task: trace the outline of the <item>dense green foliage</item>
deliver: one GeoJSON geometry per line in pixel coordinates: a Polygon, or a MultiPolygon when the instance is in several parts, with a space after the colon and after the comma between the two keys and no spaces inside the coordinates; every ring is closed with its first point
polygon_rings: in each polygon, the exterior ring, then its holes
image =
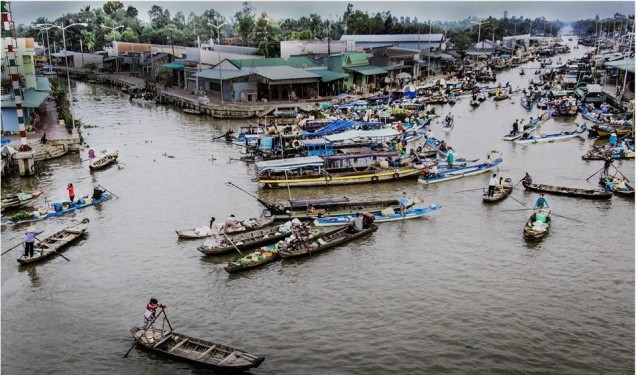
{"type": "MultiPolygon", "coordinates": [[[[100,8],[93,8],[89,5],[83,7],[79,12],[66,14],[53,21],[41,16],[32,25],[18,25],[18,31],[21,36],[31,36],[44,41],[44,32],[34,26],[38,23],[70,24],[77,22],[87,22],[87,28],[73,27],[66,30],[67,45],[70,50],[80,50],[80,38],[86,51],[96,51],[110,45],[113,40],[131,42],[196,46],[198,36],[202,42],[221,39],[221,43],[226,43],[256,47],[259,53],[269,56],[279,56],[281,40],[328,39],[338,39],[345,34],[388,34],[445,33],[458,52],[463,52],[479,39],[500,39],[505,36],[531,33],[535,35],[556,35],[563,25],[559,20],[549,21],[544,18],[526,19],[522,17],[477,19],[472,17],[460,21],[444,22],[393,16],[390,11],[372,13],[354,8],[354,4],[348,4],[342,15],[327,19],[315,14],[294,19],[274,20],[265,13],[258,15],[250,2],[242,3],[236,13],[228,18],[211,8],[199,15],[192,12],[186,15],[179,11],[173,15],[160,5],[153,5],[148,12],[150,22],[139,21],[137,9],[120,1],[108,1],[100,8]],[[114,30],[119,24],[125,27],[114,30]]],[[[574,23],[575,30],[579,32],[595,32],[596,20],[582,20],[574,23]]],[[[61,34],[60,29],[49,29],[49,38],[60,46],[61,34]]]]}

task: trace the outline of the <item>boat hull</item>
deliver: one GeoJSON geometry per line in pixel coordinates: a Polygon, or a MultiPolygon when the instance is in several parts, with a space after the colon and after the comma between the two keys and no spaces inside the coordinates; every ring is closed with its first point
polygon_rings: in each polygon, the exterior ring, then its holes
{"type": "Polygon", "coordinates": [[[596,189],[586,189],[572,188],[541,184],[529,184],[525,182],[522,183],[526,190],[556,195],[560,195],[588,199],[608,199],[612,197],[612,193],[604,190],[596,189]]]}
{"type": "Polygon", "coordinates": [[[344,185],[367,183],[388,182],[418,177],[422,171],[415,168],[395,168],[397,169],[377,170],[372,173],[364,172],[338,173],[325,175],[318,177],[308,177],[281,179],[273,179],[266,177],[261,177],[257,180],[265,187],[270,188],[304,187],[321,186],[344,185]]]}

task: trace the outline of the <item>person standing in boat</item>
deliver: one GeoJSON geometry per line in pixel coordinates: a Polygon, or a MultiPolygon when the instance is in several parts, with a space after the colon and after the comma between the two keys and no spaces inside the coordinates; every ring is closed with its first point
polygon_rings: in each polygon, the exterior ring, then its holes
{"type": "Polygon", "coordinates": [[[147,304],[145,313],[144,314],[144,330],[151,329],[154,340],[155,336],[156,329],[154,321],[156,317],[156,312],[157,308],[164,308],[168,306],[158,303],[158,300],[154,298],[151,298],[149,303],[147,304]]]}
{"type": "Polygon", "coordinates": [[[534,209],[540,209],[545,208],[543,207],[549,208],[548,202],[547,201],[544,196],[544,194],[540,194],[539,197],[535,203],[534,209]]]}
{"type": "Polygon", "coordinates": [[[610,166],[611,166],[613,161],[611,156],[607,156],[606,158],[605,156],[605,160],[603,168],[603,175],[605,176],[609,176],[609,172],[610,166]]]}
{"type": "Polygon", "coordinates": [[[452,169],[453,167],[454,158],[454,154],[453,152],[449,150],[447,156],[447,167],[448,169],[452,169]]]}
{"type": "Polygon", "coordinates": [[[510,135],[514,135],[518,133],[519,129],[519,124],[518,119],[516,119],[512,126],[512,130],[510,134],[510,135]]]}
{"type": "Polygon", "coordinates": [[[399,201],[400,205],[400,213],[403,215],[407,214],[406,213],[408,203],[407,199],[406,192],[403,192],[402,196],[399,201]]]}
{"type": "Polygon", "coordinates": [[[71,203],[73,203],[75,195],[75,191],[74,187],[72,183],[69,183],[67,186],[68,193],[69,195],[69,199],[71,203]]]}
{"type": "Polygon", "coordinates": [[[28,255],[29,259],[33,257],[35,240],[37,235],[41,234],[44,231],[36,231],[35,225],[34,227],[33,225],[29,227],[25,233],[25,250],[24,255],[25,259],[28,255]]]}
{"type": "Polygon", "coordinates": [[[495,188],[496,188],[498,183],[497,176],[498,175],[494,174],[493,175],[489,182],[488,187],[487,197],[492,197],[494,194],[495,188]]]}
{"type": "Polygon", "coordinates": [[[219,228],[215,223],[215,217],[212,217],[210,221],[210,239],[211,243],[209,247],[215,247],[221,244],[221,240],[219,232],[219,228]]]}

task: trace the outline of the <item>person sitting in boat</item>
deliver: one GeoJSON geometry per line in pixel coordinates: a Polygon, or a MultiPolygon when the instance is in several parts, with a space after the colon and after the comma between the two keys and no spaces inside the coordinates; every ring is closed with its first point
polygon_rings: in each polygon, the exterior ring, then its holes
{"type": "Polygon", "coordinates": [[[95,186],[94,189],[92,197],[93,200],[100,199],[102,195],[105,191],[105,190],[100,188],[99,186],[95,186]]]}
{"type": "Polygon", "coordinates": [[[528,131],[524,131],[521,137],[521,139],[529,139],[530,137],[530,133],[528,131]]]}
{"type": "Polygon", "coordinates": [[[46,135],[46,133],[44,133],[40,140],[41,145],[42,144],[46,144],[47,140],[46,135]]]}
{"type": "Polygon", "coordinates": [[[545,208],[543,207],[549,208],[548,202],[547,201],[544,196],[544,194],[540,194],[539,197],[535,203],[534,208],[536,209],[540,209],[545,208]]]}
{"type": "Polygon", "coordinates": [[[149,303],[147,304],[145,313],[144,314],[144,330],[151,329],[152,333],[152,338],[154,339],[158,338],[155,335],[156,329],[154,321],[156,317],[156,312],[157,308],[164,308],[168,306],[158,303],[157,299],[151,298],[149,303]]]}
{"type": "Polygon", "coordinates": [[[363,228],[368,228],[374,223],[375,219],[374,215],[370,213],[366,212],[364,213],[363,214],[363,228]]]}
{"type": "Polygon", "coordinates": [[[448,151],[448,146],[446,144],[444,140],[442,140],[439,146],[439,150],[442,151],[448,151]]]}
{"type": "Polygon", "coordinates": [[[234,214],[233,214],[225,221],[224,226],[224,233],[228,233],[234,231],[239,228],[234,214]]]}
{"type": "Polygon", "coordinates": [[[349,231],[352,233],[361,232],[364,228],[363,219],[359,212],[357,212],[353,220],[350,224],[349,231]]]}
{"type": "Polygon", "coordinates": [[[530,176],[528,172],[526,172],[524,177],[523,177],[521,181],[523,181],[524,184],[532,184],[532,177],[530,176]]]}

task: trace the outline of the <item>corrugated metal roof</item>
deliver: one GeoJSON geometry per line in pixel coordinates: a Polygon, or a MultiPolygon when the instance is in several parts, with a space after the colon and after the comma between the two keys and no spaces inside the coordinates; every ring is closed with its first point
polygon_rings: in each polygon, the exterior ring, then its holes
{"type": "Polygon", "coordinates": [[[284,59],[280,58],[266,58],[262,59],[234,59],[228,60],[235,65],[240,68],[249,67],[264,67],[281,66],[288,65],[284,59]]]}
{"type": "Polygon", "coordinates": [[[366,54],[364,53],[352,53],[347,56],[347,65],[355,66],[358,65],[367,65],[368,63],[368,59],[366,54]]]}
{"type": "MultiPolygon", "coordinates": [[[[46,91],[36,91],[32,89],[28,89],[23,92],[23,102],[22,106],[25,108],[37,108],[46,100],[50,93],[46,91]]],[[[15,101],[14,97],[11,99],[1,101],[1,108],[16,108],[15,101]]]]}
{"type": "Polygon", "coordinates": [[[307,68],[306,70],[319,75],[322,77],[321,81],[327,83],[325,82],[330,82],[332,81],[349,77],[349,74],[336,72],[331,71],[323,67],[317,67],[315,68],[307,68]]]}
{"type": "Polygon", "coordinates": [[[367,66],[349,67],[344,68],[347,69],[355,71],[364,75],[373,75],[384,74],[388,73],[387,71],[379,67],[371,65],[365,65],[367,66]]]}
{"type": "Polygon", "coordinates": [[[325,162],[323,159],[317,156],[309,156],[307,157],[299,157],[287,159],[283,159],[267,161],[255,162],[256,166],[258,170],[267,169],[274,169],[287,167],[298,166],[309,164],[310,165],[314,164],[321,165],[325,162]]]}
{"type": "Polygon", "coordinates": [[[39,91],[43,91],[50,92],[51,88],[49,80],[47,77],[36,77],[36,90],[39,91]]]}
{"type": "Polygon", "coordinates": [[[194,74],[199,78],[217,80],[221,79],[226,80],[233,79],[239,77],[248,76],[250,73],[247,71],[225,70],[221,71],[217,69],[209,69],[194,74]]]}
{"type": "Polygon", "coordinates": [[[343,35],[340,40],[343,41],[368,42],[417,42],[418,40],[422,42],[439,42],[443,40],[443,34],[372,34],[370,35],[343,35]]]}
{"type": "Polygon", "coordinates": [[[280,80],[307,79],[315,78],[317,79],[322,77],[319,75],[303,69],[286,66],[266,66],[268,67],[246,68],[242,68],[242,72],[249,73],[254,73],[273,81],[280,80]]]}
{"type": "Polygon", "coordinates": [[[633,59],[624,59],[622,60],[617,60],[609,62],[606,62],[604,65],[608,67],[616,68],[620,70],[627,71],[633,73],[635,72],[635,60],[633,59]]]}
{"type": "Polygon", "coordinates": [[[303,68],[314,67],[317,65],[316,64],[313,60],[308,57],[304,56],[292,56],[287,59],[287,64],[290,66],[297,68],[303,68]]]}

